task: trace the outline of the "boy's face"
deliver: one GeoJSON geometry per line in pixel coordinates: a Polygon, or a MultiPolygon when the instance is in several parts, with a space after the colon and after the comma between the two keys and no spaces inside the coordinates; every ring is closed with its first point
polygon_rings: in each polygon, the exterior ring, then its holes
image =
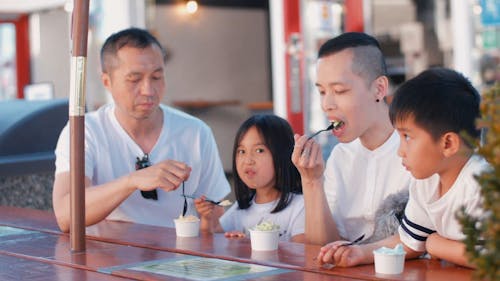
{"type": "Polygon", "coordinates": [[[316,85],[321,98],[321,106],[327,117],[330,122],[338,121],[342,121],[343,125],[339,128],[332,131],[339,141],[344,143],[350,142],[364,134],[370,127],[373,122],[375,108],[373,104],[376,98],[371,95],[374,89],[370,87],[368,82],[361,76],[352,72],[352,65],[353,53],[351,49],[348,49],[320,58],[317,63],[317,76],[316,85]]]}
{"type": "Polygon", "coordinates": [[[444,157],[441,148],[439,141],[435,141],[429,133],[414,123],[414,117],[410,117],[405,120],[399,120],[395,125],[397,131],[400,136],[400,145],[398,150],[398,154],[402,159],[403,166],[417,179],[424,179],[429,177],[436,173],[440,172],[444,157]]]}

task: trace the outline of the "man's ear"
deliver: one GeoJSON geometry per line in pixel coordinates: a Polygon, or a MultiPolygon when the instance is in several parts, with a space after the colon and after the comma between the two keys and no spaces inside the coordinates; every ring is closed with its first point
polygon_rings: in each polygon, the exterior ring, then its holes
{"type": "Polygon", "coordinates": [[[382,101],[387,94],[388,94],[389,86],[388,78],[387,77],[382,75],[382,76],[377,77],[372,83],[372,87],[374,87],[374,100],[378,100],[382,101]]]}
{"type": "Polygon", "coordinates": [[[459,135],[453,132],[449,132],[444,134],[441,138],[441,146],[443,153],[444,157],[449,157],[454,155],[459,151],[461,144],[461,139],[459,135]]]}
{"type": "Polygon", "coordinates": [[[107,73],[102,73],[101,76],[101,80],[105,88],[109,91],[109,90],[111,86],[111,79],[109,74],[107,73]]]}

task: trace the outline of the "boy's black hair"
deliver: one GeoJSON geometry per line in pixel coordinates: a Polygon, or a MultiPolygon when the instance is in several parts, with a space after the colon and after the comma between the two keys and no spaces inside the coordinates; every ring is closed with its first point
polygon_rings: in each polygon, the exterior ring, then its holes
{"type": "Polygon", "coordinates": [[[275,115],[265,114],[263,115],[255,115],[246,120],[240,127],[236,135],[233,150],[233,165],[235,194],[240,209],[246,209],[250,207],[252,200],[255,195],[255,189],[251,189],[245,184],[237,173],[236,160],[238,147],[242,139],[251,127],[255,127],[261,136],[266,146],[272,155],[276,180],[275,187],[281,193],[279,201],[275,208],[270,213],[275,213],[281,211],[290,203],[293,197],[292,193],[302,193],[302,188],[300,175],[297,169],[291,161],[291,157],[294,147],[293,131],[288,122],[284,119],[275,115]]]}
{"type": "Polygon", "coordinates": [[[164,64],[167,58],[166,51],[156,38],[150,33],[146,30],[133,27],[118,32],[113,34],[107,38],[101,49],[100,55],[101,63],[101,68],[103,73],[109,73],[112,68],[110,60],[116,56],[118,51],[123,47],[127,46],[135,48],[143,49],[148,47],[154,45],[158,46],[162,53],[164,64]]]}
{"type": "Polygon", "coordinates": [[[453,132],[459,134],[463,132],[467,133],[470,137],[478,138],[480,133],[475,124],[476,119],[480,117],[480,96],[469,80],[459,73],[453,70],[442,68],[432,68],[421,73],[417,76],[403,83],[396,91],[389,110],[390,119],[393,125],[398,122],[406,120],[413,117],[415,124],[425,130],[432,136],[434,140],[438,140],[442,135],[448,132],[453,132]]]}
{"type": "Polygon", "coordinates": [[[378,42],[375,38],[365,33],[355,32],[347,32],[349,33],[344,33],[325,42],[320,48],[318,52],[318,59],[340,52],[346,49],[352,49],[353,53],[352,71],[364,78],[367,82],[371,82],[380,76],[387,76],[387,69],[385,60],[378,42]]]}

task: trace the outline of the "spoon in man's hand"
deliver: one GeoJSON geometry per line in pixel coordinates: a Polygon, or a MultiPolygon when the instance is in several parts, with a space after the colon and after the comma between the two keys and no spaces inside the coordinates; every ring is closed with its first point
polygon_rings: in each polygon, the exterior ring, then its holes
{"type": "MultiPolygon", "coordinates": [[[[338,247],[349,246],[355,245],[361,242],[365,236],[363,233],[361,236],[357,238],[353,241],[349,242],[345,242],[345,243],[339,245],[338,247]]],[[[326,269],[329,269],[335,266],[336,265],[328,264],[328,263],[323,265],[327,267],[326,269]]],[[[316,261],[317,259],[317,257],[315,257],[314,256],[313,261],[316,261]]]]}
{"type": "Polygon", "coordinates": [[[339,245],[342,246],[348,246],[355,245],[362,241],[365,236],[364,234],[362,235],[353,241],[351,242],[347,242],[343,244],[339,245]]]}
{"type": "Polygon", "coordinates": [[[320,130],[308,137],[308,140],[318,135],[319,133],[332,130],[333,129],[337,128],[343,124],[343,122],[341,121],[334,121],[336,122],[331,122],[331,124],[325,129],[320,130]]]}

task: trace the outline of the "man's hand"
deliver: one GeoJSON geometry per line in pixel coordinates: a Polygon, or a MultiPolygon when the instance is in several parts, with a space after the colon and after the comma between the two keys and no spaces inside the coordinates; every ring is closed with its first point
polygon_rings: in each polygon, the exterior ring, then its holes
{"type": "Polygon", "coordinates": [[[308,140],[308,136],[306,135],[300,136],[296,133],[294,137],[295,141],[294,149],[292,155],[292,162],[297,168],[301,176],[303,182],[307,182],[322,181],[323,177],[324,167],[324,161],[322,157],[321,148],[319,144],[312,139],[308,140]]]}
{"type": "Polygon", "coordinates": [[[148,191],[160,188],[168,192],[177,189],[183,181],[187,180],[192,169],[185,163],[173,160],[166,160],[149,167],[132,172],[128,178],[129,185],[144,191],[148,191]]]}
{"type": "Polygon", "coordinates": [[[349,267],[361,264],[364,259],[365,254],[361,246],[356,245],[348,246],[344,245],[350,241],[336,241],[326,245],[322,247],[317,257],[318,261],[321,265],[326,264],[331,264],[336,266],[345,267],[349,267]]]}
{"type": "Polygon", "coordinates": [[[320,146],[312,139],[308,139],[308,135],[299,136],[297,133],[294,137],[295,141],[294,149],[292,153],[292,161],[298,170],[301,176],[305,210],[305,238],[307,242],[311,244],[322,245],[330,241],[337,240],[339,235],[328,204],[324,189],[323,175],[324,171],[324,163],[320,146]]]}

